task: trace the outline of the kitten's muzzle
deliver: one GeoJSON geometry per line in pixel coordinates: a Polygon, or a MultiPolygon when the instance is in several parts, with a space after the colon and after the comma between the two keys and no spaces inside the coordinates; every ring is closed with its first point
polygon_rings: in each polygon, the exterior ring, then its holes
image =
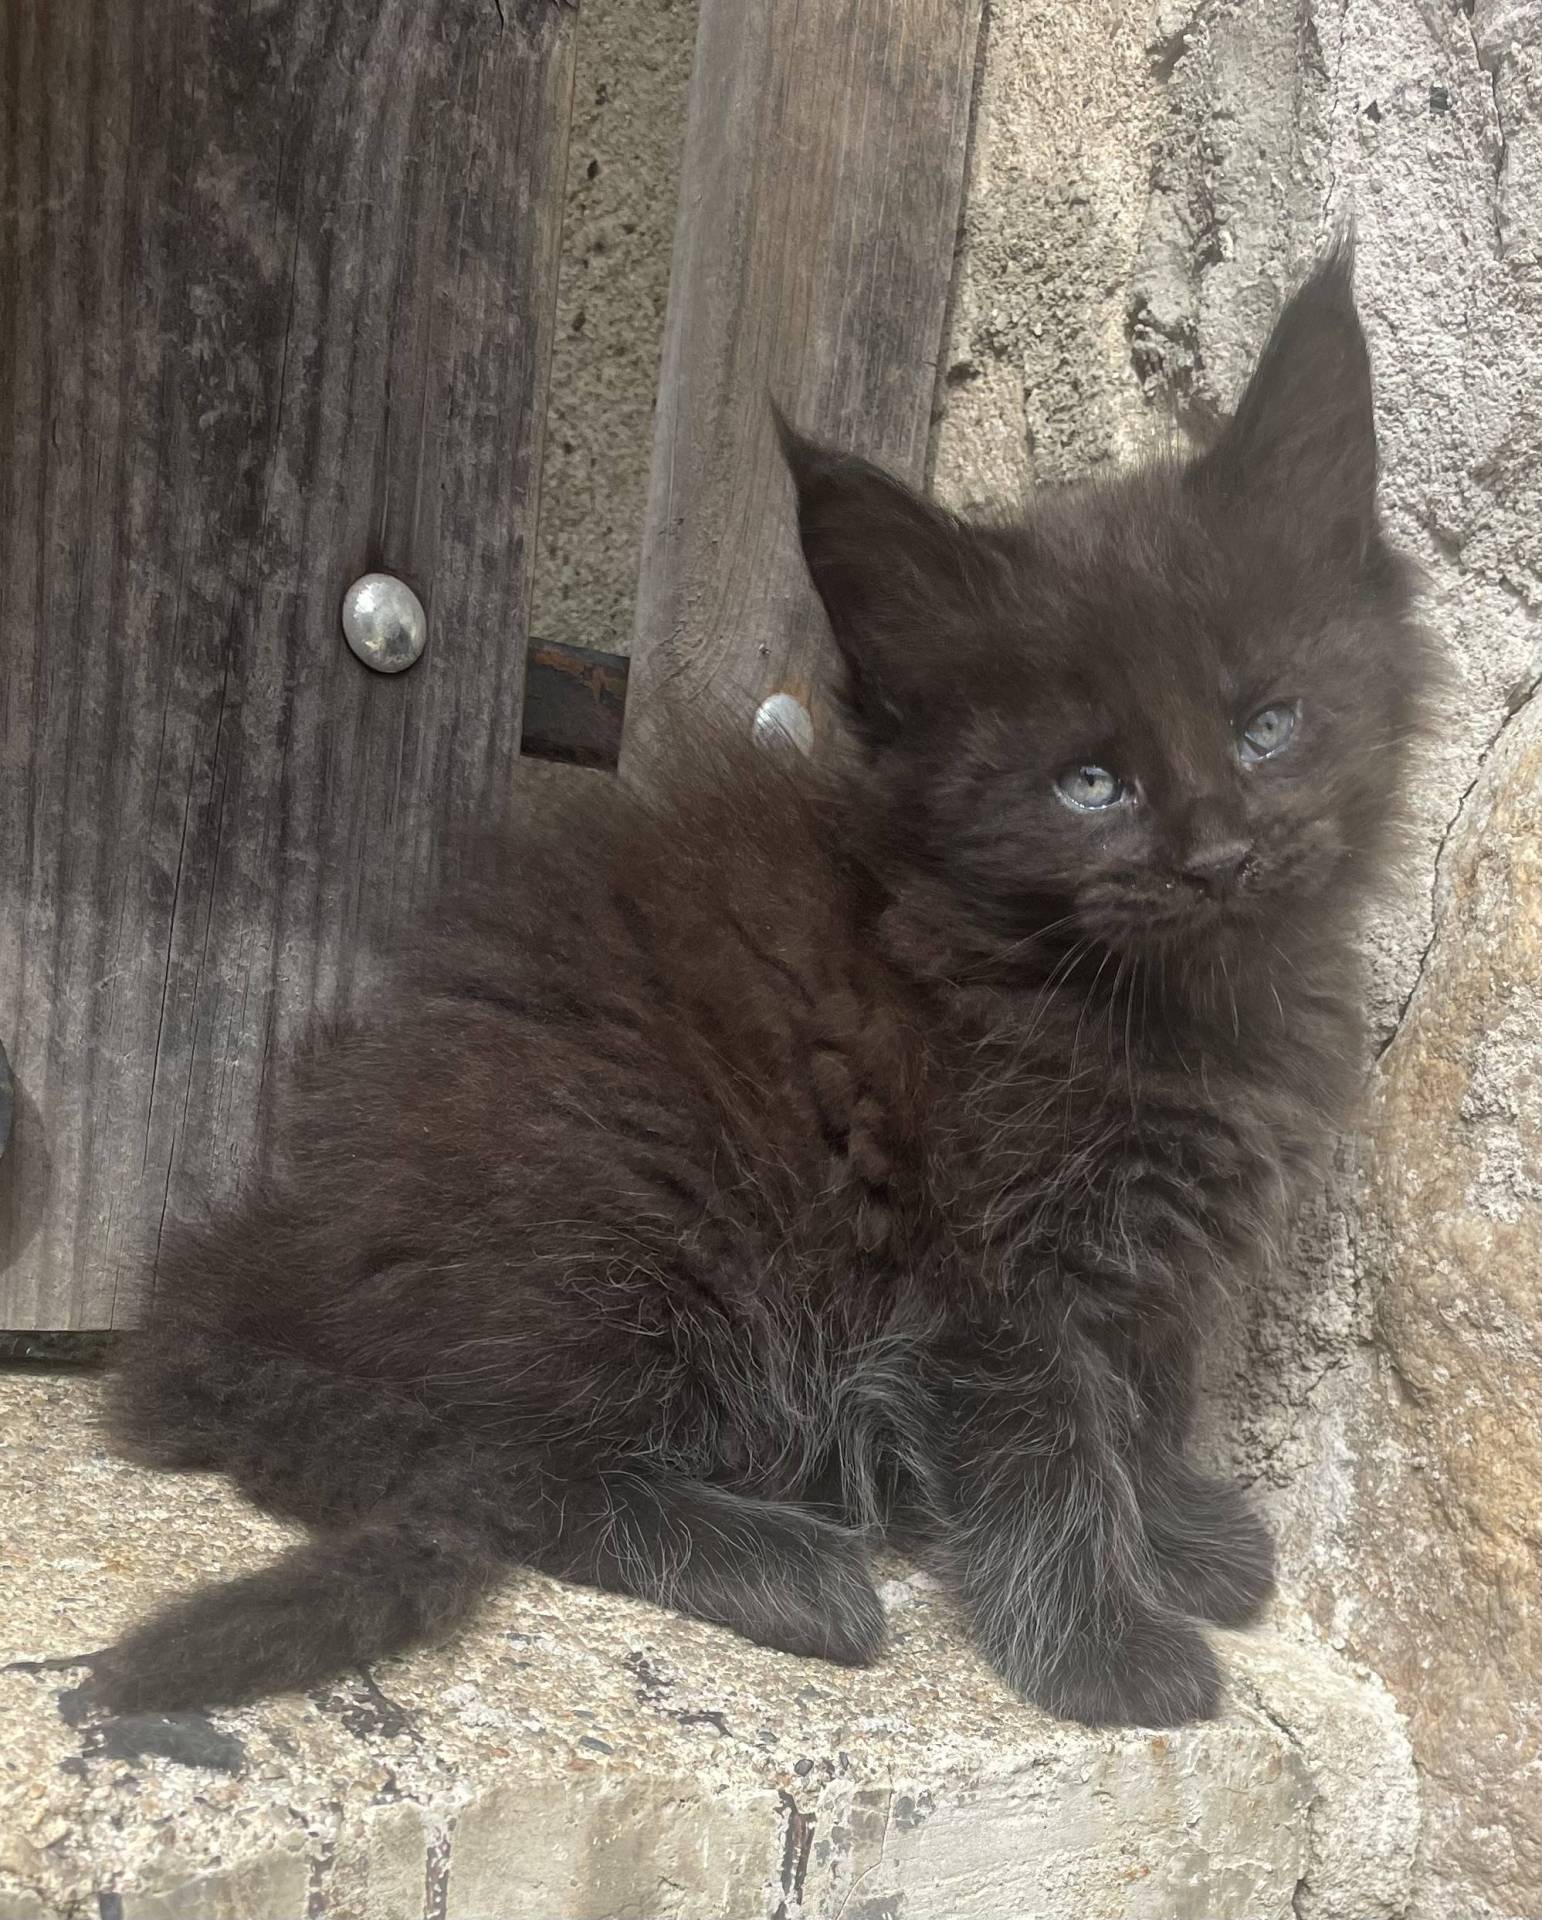
{"type": "Polygon", "coordinates": [[[1235,891],[1246,882],[1254,866],[1252,842],[1232,838],[1201,843],[1186,852],[1179,867],[1182,877],[1211,895],[1218,896],[1235,891]]]}

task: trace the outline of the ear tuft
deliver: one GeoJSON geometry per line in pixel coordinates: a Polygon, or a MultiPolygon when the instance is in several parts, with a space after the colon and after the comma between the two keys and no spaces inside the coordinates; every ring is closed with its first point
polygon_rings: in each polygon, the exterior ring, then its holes
{"type": "Polygon", "coordinates": [[[1200,490],[1293,503],[1306,515],[1321,520],[1331,546],[1363,556],[1375,535],[1377,459],[1369,354],[1353,298],[1353,235],[1342,230],[1280,313],[1232,418],[1212,448],[1191,468],[1191,483],[1200,490]]]}
{"type": "Polygon", "coordinates": [[[798,528],[806,565],[826,612],[845,669],[845,699],[856,729],[873,744],[891,738],[930,707],[949,680],[946,631],[969,607],[981,570],[982,536],[869,461],[802,436],[774,406],[777,432],[796,493],[798,528]]]}

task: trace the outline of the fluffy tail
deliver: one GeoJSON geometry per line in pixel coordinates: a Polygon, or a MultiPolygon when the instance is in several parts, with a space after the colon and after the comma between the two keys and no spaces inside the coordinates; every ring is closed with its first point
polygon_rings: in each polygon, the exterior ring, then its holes
{"type": "Polygon", "coordinates": [[[453,1508],[443,1490],[423,1487],[345,1533],[308,1541],[258,1573],[203,1589],[167,1607],[94,1658],[84,1704],[110,1713],[163,1712],[236,1705],[270,1694],[316,1686],[353,1667],[441,1638],[462,1623],[506,1569],[490,1505],[471,1497],[463,1481],[455,1490],[453,1508]]]}

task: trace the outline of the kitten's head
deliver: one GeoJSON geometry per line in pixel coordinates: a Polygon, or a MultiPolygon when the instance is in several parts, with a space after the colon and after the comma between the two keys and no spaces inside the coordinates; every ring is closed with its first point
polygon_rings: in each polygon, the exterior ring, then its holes
{"type": "Polygon", "coordinates": [[[1119,952],[1234,941],[1310,924],[1367,878],[1397,800],[1403,744],[1415,727],[1427,661],[1409,617],[1407,571],[1383,541],[1376,509],[1376,451],[1368,358],[1341,248],[1286,305],[1228,427],[1201,458],[1038,492],[1016,525],[969,526],[865,463],[785,434],[805,555],[841,651],[847,712],[888,794],[898,843],[945,880],[973,919],[1012,939],[1052,920],[1119,952]]]}

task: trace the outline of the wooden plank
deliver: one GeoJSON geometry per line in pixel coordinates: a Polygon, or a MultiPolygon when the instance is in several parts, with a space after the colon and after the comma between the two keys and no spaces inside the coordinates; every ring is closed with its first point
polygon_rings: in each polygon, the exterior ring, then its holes
{"type": "Polygon", "coordinates": [[[17,1122],[0,1170],[0,1325],[99,1326],[123,1318],[119,1291],[167,1217],[233,1194],[248,1171],[261,1116],[265,1062],[312,1019],[368,993],[367,940],[424,894],[458,822],[501,809],[518,748],[535,487],[555,284],[575,20],[557,0],[282,0],[253,9],[217,0],[147,0],[136,8],[55,0],[0,10],[0,1019],[18,1088],[17,1122]],[[377,566],[404,574],[427,602],[430,640],[422,661],[395,679],[372,674],[345,650],[337,616],[349,580],[377,566]]]}
{"type": "Polygon", "coordinates": [[[672,272],[622,764],[629,778],[644,772],[650,753],[667,750],[675,706],[721,700],[744,724],[772,691],[814,698],[826,639],[823,616],[804,579],[767,399],[773,396],[798,426],[856,449],[917,480],[924,465],[962,203],[981,0],[702,0],[672,272]]]}

